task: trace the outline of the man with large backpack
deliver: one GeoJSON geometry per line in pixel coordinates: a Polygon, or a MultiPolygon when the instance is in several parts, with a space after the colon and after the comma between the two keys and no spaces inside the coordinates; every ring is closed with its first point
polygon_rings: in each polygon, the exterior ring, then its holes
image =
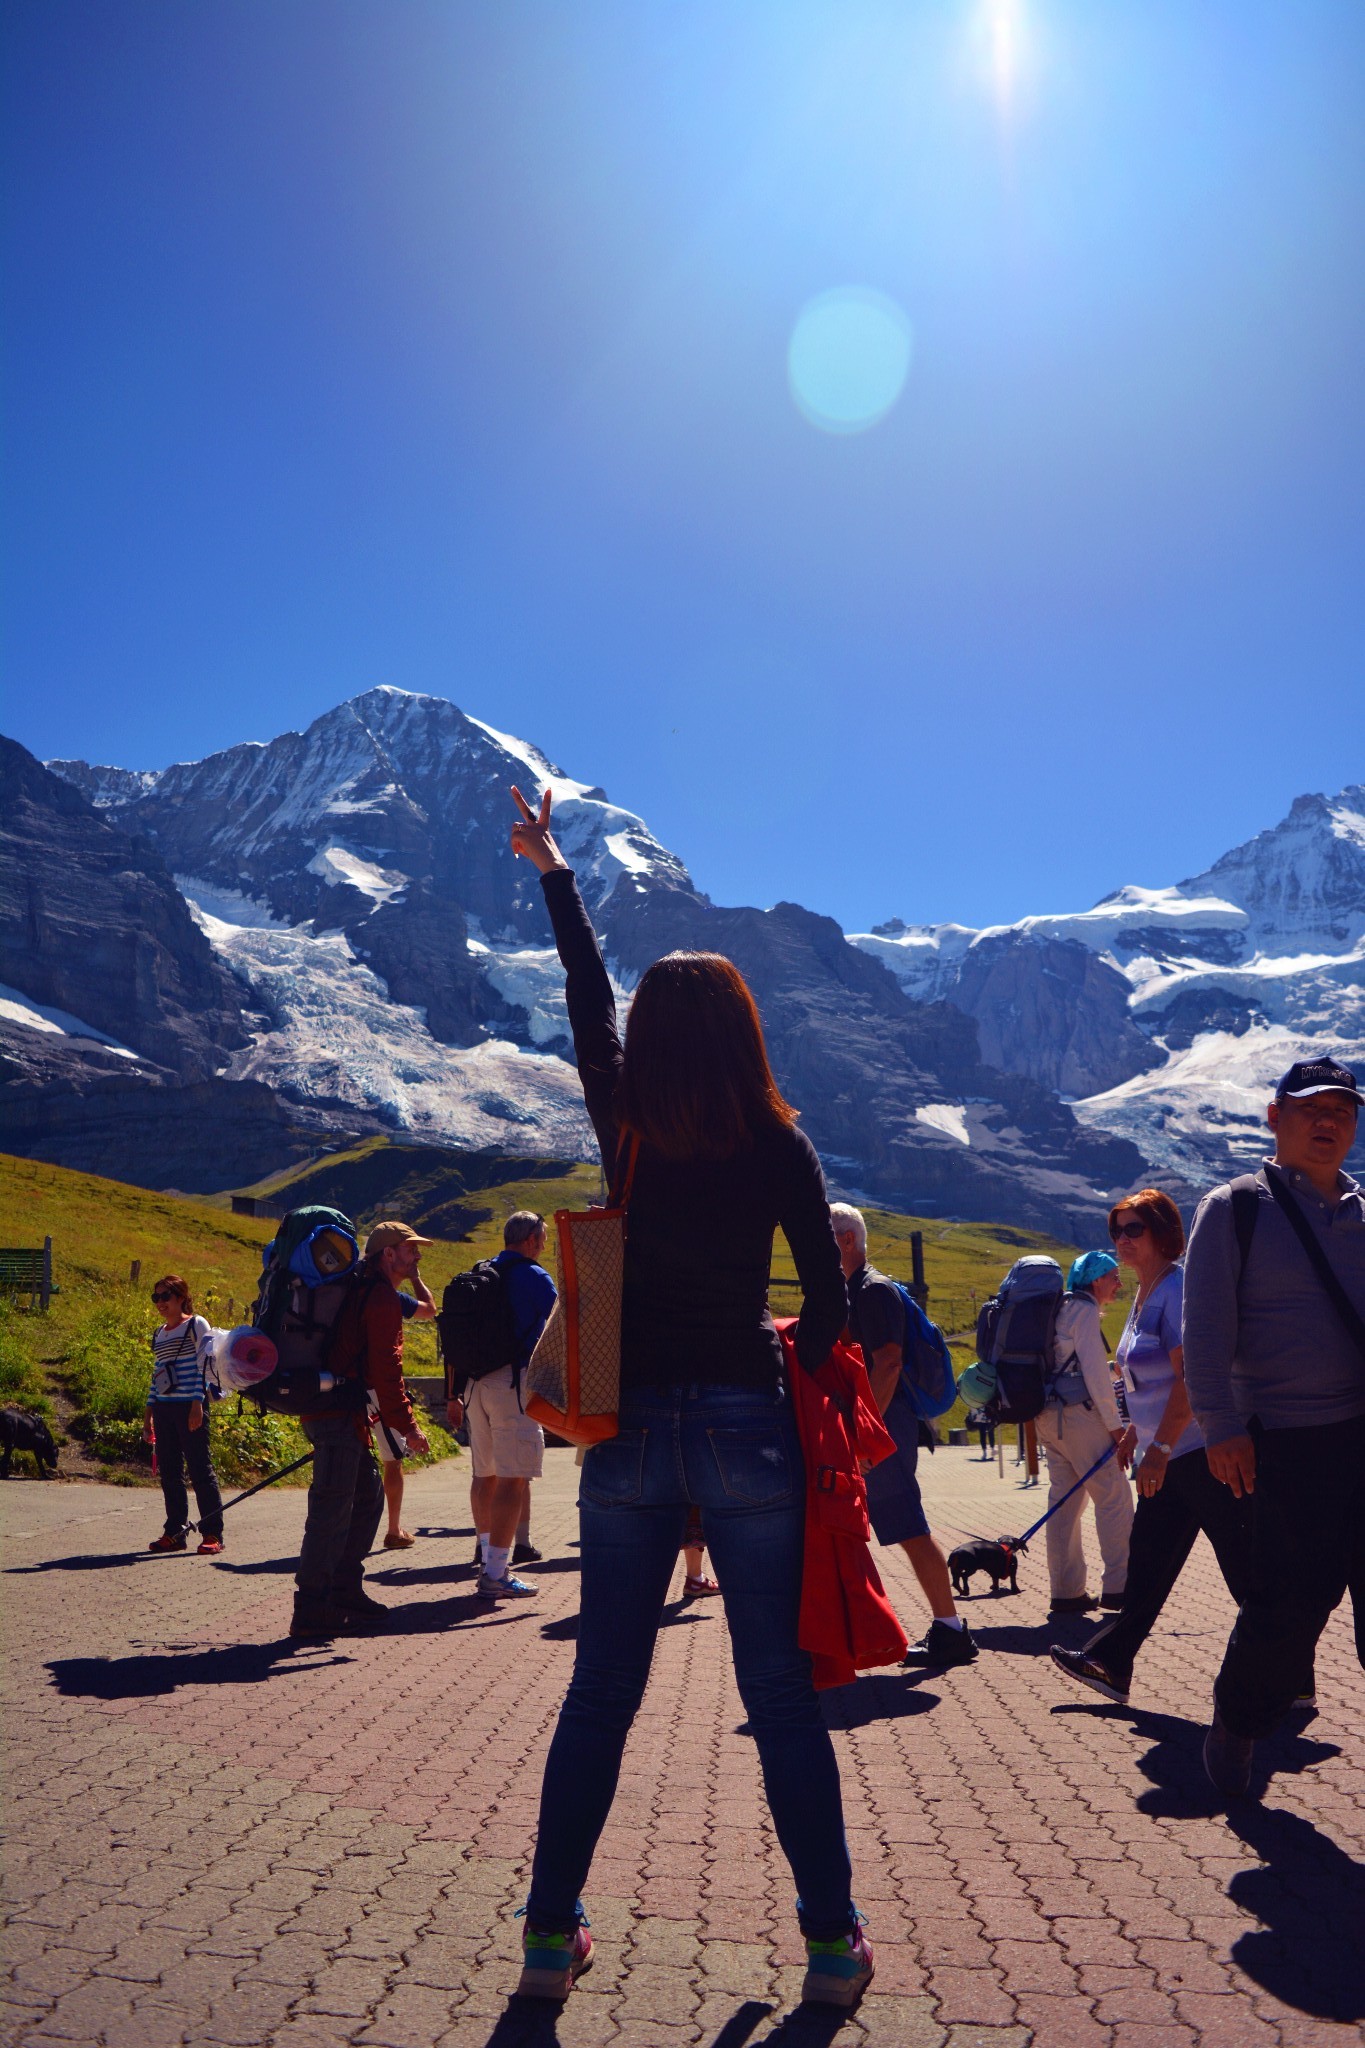
{"type": "Polygon", "coordinates": [[[479,1595],[492,1600],[533,1596],[538,1588],[510,1571],[518,1524],[529,1511],[529,1483],[543,1471],[544,1435],[540,1425],[525,1414],[521,1396],[522,1376],[556,1299],[555,1282],[539,1262],[546,1240],[544,1218],[530,1210],[515,1212],[504,1225],[504,1251],[454,1279],[446,1290],[439,1322],[447,1373],[448,1419],[455,1429],[467,1423],[473,1470],[471,1504],[480,1551],[479,1595]]]}
{"type": "Polygon", "coordinates": [[[910,1312],[922,1313],[898,1284],[867,1263],[867,1226],[861,1212],[847,1203],[831,1204],[830,1214],[849,1294],[849,1333],[862,1349],[874,1398],[897,1450],[867,1473],[869,1518],[880,1545],[903,1547],[932,1614],[925,1638],[910,1647],[904,1661],[910,1665],[942,1668],[970,1664],[980,1654],[966,1624],[957,1614],[945,1555],[930,1532],[916,1476],[921,1417],[905,1379],[907,1359],[919,1328],[911,1329],[910,1312]]]}
{"type": "Polygon", "coordinates": [[[1341,1169],[1355,1141],[1362,1093],[1353,1072],[1329,1058],[1297,1062],[1282,1076],[1267,1114],[1276,1149],[1259,1171],[1212,1189],[1196,1211],[1186,1256],[1183,1319],[1184,1368],[1190,1401],[1205,1438],[1209,1468],[1239,1498],[1250,1495],[1254,1507],[1250,1578],[1214,1689],[1214,1715],[1204,1746],[1205,1771],[1225,1797],[1248,1791],[1255,1741],[1273,1732],[1307,1687],[1319,1636],[1348,1586],[1353,1594],[1357,1653],[1365,1664],[1365,1516],[1361,1508],[1365,1452],[1365,1190],[1341,1169]]]}
{"type": "Polygon", "coordinates": [[[301,1426],[315,1449],[290,1635],[309,1642],[381,1626],[389,1610],[363,1590],[363,1567],[384,1512],[384,1488],[371,1446],[369,1409],[419,1456],[431,1447],[415,1416],[402,1379],[403,1313],[398,1291],[400,1281],[415,1279],[422,1250],[429,1242],[401,1221],[382,1221],[373,1226],[337,1317],[328,1348],[329,1378],[354,1388],[354,1399],[300,1415],[301,1426]]]}

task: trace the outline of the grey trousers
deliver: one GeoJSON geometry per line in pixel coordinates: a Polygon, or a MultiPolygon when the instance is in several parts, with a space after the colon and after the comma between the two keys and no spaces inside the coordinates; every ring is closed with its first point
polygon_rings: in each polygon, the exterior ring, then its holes
{"type": "Polygon", "coordinates": [[[357,1416],[345,1412],[304,1419],[300,1425],[314,1447],[314,1461],[308,1495],[306,1522],[296,1579],[300,1596],[321,1603],[361,1591],[364,1559],[371,1549],[384,1511],[383,1485],[377,1462],[368,1446],[357,1433],[357,1416]]]}

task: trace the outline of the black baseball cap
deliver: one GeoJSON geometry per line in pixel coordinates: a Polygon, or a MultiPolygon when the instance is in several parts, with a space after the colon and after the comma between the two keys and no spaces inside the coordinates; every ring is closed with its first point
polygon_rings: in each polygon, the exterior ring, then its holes
{"type": "Polygon", "coordinates": [[[1358,1103],[1365,1103],[1365,1099],[1351,1070],[1326,1057],[1317,1060],[1296,1062],[1281,1078],[1276,1087],[1275,1098],[1277,1102],[1287,1097],[1299,1099],[1330,1091],[1348,1093],[1358,1103]]]}

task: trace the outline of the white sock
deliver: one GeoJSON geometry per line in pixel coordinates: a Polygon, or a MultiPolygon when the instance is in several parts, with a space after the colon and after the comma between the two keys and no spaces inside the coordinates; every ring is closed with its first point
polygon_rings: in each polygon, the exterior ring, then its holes
{"type": "Polygon", "coordinates": [[[934,1617],[936,1624],[960,1631],[964,1629],[965,1624],[961,1617],[955,1615],[950,1617],[934,1617]]]}
{"type": "Polygon", "coordinates": [[[484,1555],[484,1571],[490,1578],[499,1579],[506,1577],[511,1553],[511,1546],[501,1547],[486,1541],[484,1555]]]}
{"type": "Polygon", "coordinates": [[[486,1563],[490,1541],[488,1533],[478,1531],[476,1539],[480,1549],[482,1558],[486,1563]]]}

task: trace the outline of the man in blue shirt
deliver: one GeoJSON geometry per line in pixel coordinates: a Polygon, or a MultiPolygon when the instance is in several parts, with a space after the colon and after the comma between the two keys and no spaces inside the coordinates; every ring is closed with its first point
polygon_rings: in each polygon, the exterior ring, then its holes
{"type": "Polygon", "coordinates": [[[480,1550],[480,1594],[491,1599],[532,1596],[538,1589],[509,1570],[518,1524],[529,1520],[529,1482],[542,1474],[545,1437],[539,1425],[523,1413],[521,1379],[557,1296],[554,1280],[539,1263],[546,1237],[544,1218],[529,1210],[514,1213],[504,1227],[504,1250],[495,1261],[506,1285],[515,1334],[515,1352],[509,1364],[470,1382],[464,1400],[452,1399],[447,1410],[453,1427],[467,1422],[473,1469],[471,1504],[480,1550]]]}

